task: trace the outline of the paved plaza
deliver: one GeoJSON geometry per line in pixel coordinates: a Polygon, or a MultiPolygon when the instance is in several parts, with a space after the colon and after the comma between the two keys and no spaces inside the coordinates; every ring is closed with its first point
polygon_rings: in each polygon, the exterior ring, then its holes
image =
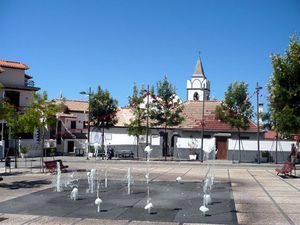
{"type": "Polygon", "coordinates": [[[201,203],[202,182],[208,165],[197,162],[154,161],[149,164],[150,177],[150,194],[154,207],[150,215],[143,208],[146,202],[146,186],[145,177],[147,164],[143,161],[117,160],[108,161],[100,160],[87,160],[83,157],[61,157],[64,163],[69,166],[67,173],[62,173],[62,179],[68,179],[72,171],[76,171],[76,175],[79,179],[79,201],[70,200],[70,189],[59,193],[55,192],[53,186],[56,176],[49,173],[42,174],[38,167],[39,163],[38,159],[32,162],[28,161],[26,169],[24,161],[18,162],[19,169],[12,169],[11,174],[5,174],[2,162],[0,173],[4,179],[0,184],[0,224],[132,224],[246,224],[300,224],[300,177],[295,176],[284,178],[276,175],[274,168],[282,166],[280,165],[260,164],[234,164],[228,161],[218,161],[215,167],[215,185],[212,191],[213,204],[209,206],[210,210],[207,216],[203,216],[199,210],[201,203]],[[86,171],[95,167],[101,175],[107,167],[108,175],[108,189],[101,186],[100,191],[103,201],[103,206],[98,214],[94,203],[96,196],[85,192],[87,186],[86,171]],[[126,183],[127,167],[132,167],[134,182],[132,186],[131,195],[127,195],[126,183]],[[182,184],[175,181],[178,176],[182,176],[182,184]]]}

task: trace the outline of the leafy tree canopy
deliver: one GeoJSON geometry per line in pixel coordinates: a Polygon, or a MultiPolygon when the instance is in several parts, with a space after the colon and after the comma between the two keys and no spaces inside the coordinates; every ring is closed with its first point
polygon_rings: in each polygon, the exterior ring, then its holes
{"type": "Polygon", "coordinates": [[[47,126],[51,126],[49,127],[55,126],[56,120],[56,113],[60,111],[62,107],[62,105],[57,103],[58,102],[50,101],[48,100],[48,96],[46,92],[42,92],[44,93],[35,93],[31,105],[25,109],[24,113],[20,113],[19,118],[19,123],[21,132],[29,133],[33,132],[35,128],[41,128],[47,126]]]}
{"type": "Polygon", "coordinates": [[[133,113],[133,117],[128,125],[128,134],[131,135],[138,137],[140,135],[145,134],[146,130],[145,122],[147,115],[146,109],[145,108],[141,108],[141,103],[142,103],[144,99],[145,89],[141,88],[140,93],[136,85],[136,83],[134,83],[132,96],[129,97],[129,104],[133,113]]]}
{"type": "Polygon", "coordinates": [[[117,100],[113,99],[110,94],[108,90],[103,90],[99,85],[96,93],[92,93],[90,97],[90,117],[95,126],[105,128],[109,128],[113,126],[117,123],[116,112],[117,114],[117,100]]]}
{"type": "Polygon", "coordinates": [[[164,125],[165,129],[168,127],[173,126],[179,125],[184,119],[185,118],[181,116],[181,112],[183,111],[183,105],[181,104],[179,99],[176,94],[175,87],[170,83],[169,82],[166,76],[165,76],[163,80],[164,81],[159,81],[157,84],[157,98],[153,100],[153,104],[151,105],[150,116],[152,120],[152,125],[155,126],[159,126],[164,125]]]}
{"type": "Polygon", "coordinates": [[[221,105],[216,107],[216,115],[217,119],[219,119],[223,122],[230,124],[230,126],[239,130],[241,129],[245,130],[249,128],[249,121],[253,114],[253,108],[248,98],[247,99],[248,93],[248,85],[243,82],[240,83],[236,82],[234,84],[230,84],[225,94],[225,98],[221,105]]]}
{"type": "Polygon", "coordinates": [[[290,40],[289,45],[284,55],[274,54],[272,57],[273,73],[270,79],[268,87],[269,93],[269,105],[272,119],[275,121],[275,129],[282,134],[287,136],[293,133],[300,133],[300,45],[297,37],[293,36],[290,40]]]}

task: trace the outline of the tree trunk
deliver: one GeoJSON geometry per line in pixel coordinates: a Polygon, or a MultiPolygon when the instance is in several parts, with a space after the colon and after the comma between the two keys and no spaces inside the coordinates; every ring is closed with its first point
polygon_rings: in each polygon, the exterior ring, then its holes
{"type": "Polygon", "coordinates": [[[137,140],[136,150],[137,152],[137,159],[139,159],[139,135],[136,136],[137,140]]]}
{"type": "Polygon", "coordinates": [[[275,164],[279,163],[278,162],[278,132],[276,132],[275,148],[275,164]]]}
{"type": "Polygon", "coordinates": [[[16,137],[14,140],[15,144],[14,153],[15,157],[14,155],[15,159],[15,168],[17,168],[17,154],[18,156],[17,151],[18,153],[17,148],[16,137]]]}
{"type": "Polygon", "coordinates": [[[44,147],[45,137],[44,133],[45,135],[44,125],[42,128],[42,171],[44,174],[44,162],[45,150],[44,147]]]}
{"type": "MultiPolygon", "coordinates": [[[[101,149],[102,149],[102,151],[105,151],[105,149],[104,149],[104,130],[105,128],[104,128],[104,124],[102,125],[102,140],[101,140],[101,149]]],[[[105,157],[107,157],[105,153],[105,157]]],[[[106,152],[105,152],[106,153],[106,152]]]]}
{"type": "Polygon", "coordinates": [[[242,162],[241,161],[241,152],[240,139],[240,130],[238,127],[238,143],[239,147],[238,154],[238,163],[242,162]]]}
{"type": "Polygon", "coordinates": [[[164,133],[164,137],[163,142],[165,143],[163,143],[165,155],[165,162],[167,159],[167,133],[166,129],[167,131],[167,126],[165,125],[164,133]]]}

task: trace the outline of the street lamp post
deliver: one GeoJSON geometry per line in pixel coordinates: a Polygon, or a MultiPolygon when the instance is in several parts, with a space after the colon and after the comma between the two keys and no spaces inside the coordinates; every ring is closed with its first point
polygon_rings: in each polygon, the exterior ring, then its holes
{"type": "Polygon", "coordinates": [[[88,138],[87,136],[88,140],[87,153],[87,158],[85,159],[89,160],[88,154],[89,154],[90,138],[90,102],[91,92],[91,88],[90,86],[89,91],[88,93],[84,91],[80,92],[80,94],[84,95],[88,95],[88,138]]]}
{"type": "Polygon", "coordinates": [[[206,78],[204,78],[201,83],[201,88],[203,92],[202,108],[202,118],[201,125],[202,125],[201,129],[202,127],[201,132],[201,155],[200,159],[202,163],[203,162],[204,154],[203,148],[204,130],[204,108],[205,104],[204,106],[205,98],[205,88],[203,86],[204,81],[206,81],[206,78]]]}
{"type": "Polygon", "coordinates": [[[146,124],[146,146],[148,146],[148,141],[149,131],[148,127],[149,129],[149,84],[147,87],[147,103],[146,107],[147,111],[146,124]]]}
{"type": "Polygon", "coordinates": [[[257,81],[256,91],[257,97],[257,141],[258,157],[257,155],[258,160],[258,164],[260,164],[260,129],[259,118],[260,120],[259,115],[259,91],[263,88],[260,86],[259,85],[257,81]]]}

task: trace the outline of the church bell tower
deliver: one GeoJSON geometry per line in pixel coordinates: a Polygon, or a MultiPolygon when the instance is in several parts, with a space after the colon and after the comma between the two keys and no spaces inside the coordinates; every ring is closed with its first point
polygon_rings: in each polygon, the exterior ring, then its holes
{"type": "Polygon", "coordinates": [[[196,101],[210,100],[210,83],[205,76],[202,64],[201,58],[199,57],[197,61],[195,69],[193,74],[191,80],[187,80],[187,100],[196,101]]]}

